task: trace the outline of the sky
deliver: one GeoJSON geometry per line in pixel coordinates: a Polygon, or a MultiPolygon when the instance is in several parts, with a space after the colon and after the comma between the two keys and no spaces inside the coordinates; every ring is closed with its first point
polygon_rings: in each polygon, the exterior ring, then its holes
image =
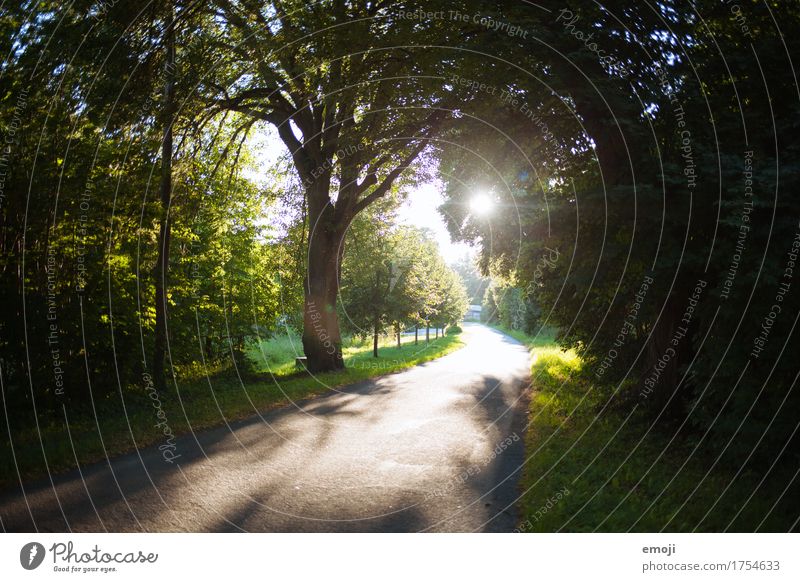
{"type": "Polygon", "coordinates": [[[472,257],[475,253],[471,247],[465,243],[456,243],[452,242],[441,214],[439,213],[438,208],[444,201],[442,184],[437,181],[430,181],[409,189],[406,199],[399,210],[398,217],[402,223],[413,225],[431,230],[438,245],[442,256],[448,264],[454,264],[464,257],[472,257]]]}
{"type": "MultiPolygon", "coordinates": [[[[444,201],[443,194],[443,186],[437,179],[408,188],[405,199],[398,211],[398,218],[401,223],[428,229],[432,232],[442,256],[448,264],[454,264],[465,257],[474,257],[475,251],[465,243],[452,243],[448,232],[438,208],[444,201]]],[[[257,167],[245,173],[246,177],[258,182],[265,182],[266,173],[287,150],[272,126],[267,126],[252,138],[252,145],[257,167]]]]}

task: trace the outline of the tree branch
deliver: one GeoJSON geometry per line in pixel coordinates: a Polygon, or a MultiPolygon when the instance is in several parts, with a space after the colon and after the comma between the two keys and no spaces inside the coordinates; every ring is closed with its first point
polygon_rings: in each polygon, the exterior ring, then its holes
{"type": "MultiPolygon", "coordinates": [[[[405,171],[418,156],[428,143],[429,138],[425,137],[414,147],[407,157],[402,160],[400,164],[385,177],[378,187],[356,203],[354,207],[354,214],[357,214],[386,194],[403,171],[405,171]]],[[[369,174],[361,184],[366,184],[364,191],[371,184],[378,183],[375,174],[369,174]]]]}

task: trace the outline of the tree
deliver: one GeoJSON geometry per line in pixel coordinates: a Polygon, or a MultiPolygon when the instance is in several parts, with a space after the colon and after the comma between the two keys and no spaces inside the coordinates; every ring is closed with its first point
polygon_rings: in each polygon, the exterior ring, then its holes
{"type": "Polygon", "coordinates": [[[450,325],[454,325],[462,321],[469,307],[467,292],[463,282],[459,274],[452,269],[448,268],[444,273],[442,284],[442,300],[437,306],[437,313],[436,321],[443,329],[450,325]]]}
{"type": "Polygon", "coordinates": [[[373,356],[378,357],[379,338],[383,334],[391,307],[393,284],[392,262],[394,255],[394,241],[389,231],[390,225],[389,221],[375,213],[371,217],[354,221],[348,234],[348,241],[352,250],[344,261],[342,270],[343,284],[341,291],[343,315],[346,319],[346,327],[356,335],[371,336],[373,340],[373,356]]]}
{"type": "Polygon", "coordinates": [[[174,8],[171,3],[165,12],[163,42],[165,54],[164,63],[162,116],[163,136],[161,150],[161,177],[159,191],[161,211],[158,240],[158,256],[154,273],[155,287],[155,312],[156,316],[153,358],[153,378],[156,386],[162,391],[165,387],[165,376],[164,369],[167,340],[167,296],[170,253],[170,232],[171,228],[170,209],[172,202],[172,164],[174,152],[173,143],[173,135],[177,105],[175,92],[176,86],[176,50],[175,33],[176,17],[174,8]]]}
{"type": "MultiPolygon", "coordinates": [[[[170,363],[178,367],[204,360],[212,366],[224,366],[253,334],[254,321],[271,329],[277,319],[278,299],[272,275],[282,264],[275,245],[255,223],[275,197],[255,189],[240,173],[252,163],[241,140],[249,119],[240,115],[208,112],[190,90],[201,80],[214,80],[201,66],[217,48],[203,31],[211,16],[199,6],[161,1],[144,10],[127,2],[99,6],[82,0],[66,8],[47,2],[35,19],[17,32],[7,71],[1,78],[3,118],[12,120],[1,165],[3,189],[0,298],[10,306],[0,321],[0,360],[13,398],[36,399],[39,411],[115,394],[132,385],[141,389],[143,374],[155,371],[166,339],[167,314],[170,318],[170,363]],[[180,48],[174,62],[169,47],[172,37],[180,48]],[[166,16],[174,4],[177,19],[166,16]],[[52,373],[55,354],[59,372],[52,373]]],[[[0,17],[3,27],[15,15],[11,12],[0,17]]]]}
{"type": "Polygon", "coordinates": [[[454,266],[454,270],[458,273],[462,280],[467,291],[469,303],[475,305],[480,305],[483,299],[486,289],[490,283],[490,279],[482,276],[474,264],[471,258],[464,257],[454,266]]]}
{"type": "Polygon", "coordinates": [[[341,291],[342,309],[347,329],[356,335],[371,335],[373,339],[373,356],[378,357],[379,337],[391,329],[397,339],[397,346],[401,346],[401,332],[410,326],[428,322],[434,312],[436,324],[447,325],[461,321],[467,309],[466,291],[458,274],[446,266],[435,243],[424,229],[395,224],[393,200],[386,200],[353,221],[347,240],[350,251],[344,260],[341,291]]]}
{"type": "Polygon", "coordinates": [[[439,257],[436,245],[429,244],[420,230],[410,227],[399,227],[393,224],[391,217],[371,211],[355,220],[348,234],[348,244],[351,249],[344,261],[341,292],[342,308],[348,330],[358,335],[371,335],[373,340],[373,356],[378,357],[379,338],[391,328],[399,341],[400,332],[408,326],[418,323],[432,284],[423,266],[439,257]]]}
{"type": "Polygon", "coordinates": [[[268,5],[232,0],[214,1],[225,19],[223,31],[232,41],[226,46],[231,70],[227,80],[210,88],[218,91],[212,103],[220,110],[233,110],[274,125],[290,153],[307,201],[309,231],[306,269],[303,344],[311,372],[343,368],[339,323],[335,306],[346,231],[356,215],[389,193],[399,176],[416,161],[429,142],[441,129],[446,103],[442,85],[432,80],[437,73],[443,74],[447,66],[436,54],[407,47],[431,45],[431,40],[443,41],[441,22],[422,22],[405,19],[402,5],[376,1],[357,3],[332,0],[308,6],[305,2],[284,0],[268,5]]]}
{"type": "MultiPolygon", "coordinates": [[[[521,69],[499,64],[478,72],[478,80],[502,79],[502,88],[518,99],[518,106],[467,95],[463,102],[466,113],[492,118],[491,131],[476,124],[459,128],[457,146],[441,152],[442,167],[449,178],[447,213],[453,235],[484,243],[479,261],[484,274],[498,273],[517,282],[520,291],[532,290],[544,323],[556,323],[561,343],[579,351],[593,382],[607,388],[609,400],[623,393],[654,418],[697,427],[728,445],[734,440],[754,458],[790,442],[796,426],[784,411],[797,398],[792,379],[798,369],[779,355],[796,341],[763,342],[770,355],[760,352],[758,329],[766,325],[790,256],[778,244],[796,237],[796,199],[780,194],[796,184],[797,93],[787,55],[796,50],[797,34],[789,38],[775,29],[775,23],[799,21],[796,5],[750,5],[744,30],[727,5],[701,1],[690,14],[677,2],[635,5],[617,1],[577,8],[545,17],[521,4],[497,7],[498,19],[517,22],[547,46],[521,69]],[[502,201],[489,221],[470,216],[467,198],[476,184],[495,189],[502,201]],[[617,59],[614,66],[598,58],[597,48],[617,59]],[[761,51],[782,55],[764,67],[761,51]],[[535,120],[521,113],[519,102],[536,113],[535,120]],[[549,261],[552,251],[569,260],[549,261]]],[[[486,34],[480,41],[485,51],[512,63],[521,45],[486,34]]],[[[797,310],[798,294],[782,296],[779,308],[797,310]]],[[[793,322],[786,318],[773,333],[789,332],[793,322]]]]}

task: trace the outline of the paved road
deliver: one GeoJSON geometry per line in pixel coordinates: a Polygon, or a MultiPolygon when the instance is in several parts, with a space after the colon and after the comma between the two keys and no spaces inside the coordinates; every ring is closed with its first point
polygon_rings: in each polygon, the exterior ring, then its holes
{"type": "Polygon", "coordinates": [[[510,531],[516,524],[517,471],[523,458],[522,438],[525,416],[525,387],[528,381],[528,352],[511,338],[477,324],[465,326],[466,347],[443,358],[400,373],[364,382],[230,426],[181,437],[176,445],[181,457],[173,464],[166,463],[156,447],[102,462],[56,478],[54,489],[48,480],[27,488],[24,497],[17,491],[0,496],[0,518],[6,531],[395,531],[510,531]]]}

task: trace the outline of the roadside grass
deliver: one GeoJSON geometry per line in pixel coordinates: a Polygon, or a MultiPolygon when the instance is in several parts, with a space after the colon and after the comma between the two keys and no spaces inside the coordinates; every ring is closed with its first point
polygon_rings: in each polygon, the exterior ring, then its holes
{"type": "Polygon", "coordinates": [[[529,426],[526,435],[526,461],[521,478],[520,531],[542,532],[707,531],[789,531],[796,516],[796,501],[784,493],[792,478],[788,471],[778,469],[761,483],[764,474],[747,471],[737,472],[743,461],[733,462],[724,458],[715,464],[719,451],[709,449],[697,434],[675,434],[675,430],[651,427],[650,417],[606,405],[610,391],[593,386],[582,369],[582,360],[572,351],[562,350],[547,332],[534,339],[514,331],[511,335],[531,347],[533,388],[530,404],[529,426]]]}
{"type": "Polygon", "coordinates": [[[40,413],[36,419],[31,412],[19,414],[0,424],[0,489],[20,480],[28,480],[68,470],[151,445],[167,443],[170,436],[221,425],[326,392],[332,389],[378,376],[393,373],[441,357],[462,347],[465,342],[456,334],[432,339],[428,345],[422,336],[418,345],[413,345],[413,336],[404,339],[402,348],[397,348],[388,337],[379,351],[379,358],[373,358],[371,342],[352,341],[345,348],[345,371],[312,375],[294,369],[295,352],[289,339],[277,338],[261,346],[263,358],[255,364],[265,369],[268,360],[274,373],[262,372],[247,378],[239,378],[233,370],[217,371],[206,375],[196,369],[182,371],[183,376],[154,401],[141,386],[129,386],[102,399],[82,406],[69,405],[68,409],[40,413]]]}
{"type": "MultiPolygon", "coordinates": [[[[278,336],[251,343],[247,349],[247,355],[255,365],[257,371],[263,373],[270,373],[282,377],[292,375],[299,371],[295,366],[295,358],[303,355],[301,335],[291,330],[287,330],[278,336]]],[[[406,352],[397,350],[395,337],[382,335],[379,339],[379,359],[372,356],[372,338],[363,338],[351,337],[343,340],[343,357],[347,366],[366,360],[375,360],[376,364],[401,357],[405,358],[406,352]]],[[[401,335],[401,346],[414,345],[414,335],[401,335]]],[[[418,347],[425,347],[424,330],[420,332],[418,347]]],[[[435,341],[432,331],[431,342],[435,341]]]]}

